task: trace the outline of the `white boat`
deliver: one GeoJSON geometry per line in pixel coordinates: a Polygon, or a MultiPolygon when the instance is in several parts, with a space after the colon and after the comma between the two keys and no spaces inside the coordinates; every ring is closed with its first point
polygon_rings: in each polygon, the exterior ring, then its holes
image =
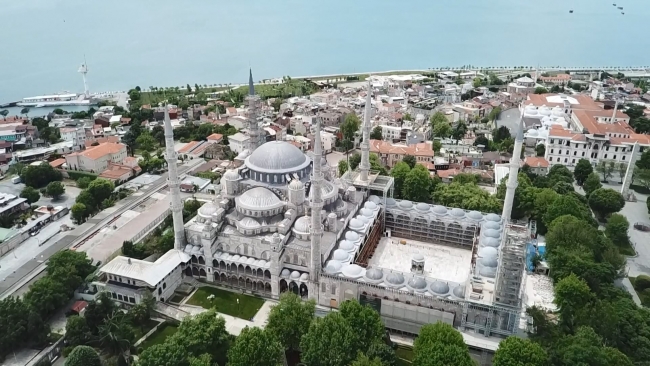
{"type": "Polygon", "coordinates": [[[33,107],[46,107],[59,106],[82,105],[90,105],[91,101],[82,94],[68,93],[62,93],[60,94],[56,94],[39,96],[24,98],[21,102],[17,103],[18,106],[33,107]]]}

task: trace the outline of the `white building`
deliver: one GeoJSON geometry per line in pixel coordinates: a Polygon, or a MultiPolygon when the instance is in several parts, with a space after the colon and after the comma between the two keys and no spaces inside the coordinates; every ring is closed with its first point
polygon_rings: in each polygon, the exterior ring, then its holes
{"type": "Polygon", "coordinates": [[[96,146],[92,146],[83,151],[72,153],[65,156],[66,162],[69,169],[86,171],[96,173],[100,173],[107,169],[110,163],[118,164],[122,164],[123,160],[127,157],[127,152],[126,145],[119,143],[105,142],[96,146]]]}
{"type": "Polygon", "coordinates": [[[78,146],[80,148],[84,148],[86,139],[86,130],[82,127],[64,127],[59,129],[62,140],[72,142],[74,146],[78,146]]]}
{"type": "Polygon", "coordinates": [[[250,137],[239,132],[235,134],[228,137],[228,144],[230,148],[233,152],[238,154],[243,152],[247,148],[250,137]]]}

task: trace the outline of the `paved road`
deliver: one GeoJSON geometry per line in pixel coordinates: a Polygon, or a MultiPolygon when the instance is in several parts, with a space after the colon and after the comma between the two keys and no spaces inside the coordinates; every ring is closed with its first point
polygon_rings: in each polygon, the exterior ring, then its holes
{"type": "MultiPolygon", "coordinates": [[[[121,201],[121,206],[112,207],[99,213],[85,223],[56,241],[44,247],[43,251],[26,260],[23,265],[18,268],[8,277],[2,280],[0,284],[0,299],[4,299],[18,291],[22,293],[33,278],[45,269],[47,259],[55,253],[69,247],[74,243],[83,239],[92,233],[104,226],[116,216],[136,206],[142,201],[166,185],[167,173],[165,173],[160,180],[151,185],[142,195],[134,196],[130,196],[121,201]]],[[[184,174],[196,164],[199,160],[191,160],[188,165],[184,165],[179,168],[179,175],[184,174]]],[[[21,245],[16,249],[21,251],[21,245]]],[[[6,255],[13,256],[12,252],[6,255]]]]}

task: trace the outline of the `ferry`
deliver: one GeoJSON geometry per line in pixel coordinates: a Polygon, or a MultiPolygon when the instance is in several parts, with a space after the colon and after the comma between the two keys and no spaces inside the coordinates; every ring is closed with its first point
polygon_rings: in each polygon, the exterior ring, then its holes
{"type": "Polygon", "coordinates": [[[618,7],[619,10],[623,10],[623,7],[618,7]]]}
{"type": "Polygon", "coordinates": [[[19,106],[28,107],[49,107],[60,106],[83,105],[91,105],[91,100],[87,99],[83,94],[65,93],[57,94],[39,96],[24,98],[16,104],[19,106]]]}

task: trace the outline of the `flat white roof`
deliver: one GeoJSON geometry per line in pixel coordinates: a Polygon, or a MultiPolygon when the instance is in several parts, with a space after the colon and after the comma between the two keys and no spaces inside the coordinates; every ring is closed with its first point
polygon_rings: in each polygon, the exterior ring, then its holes
{"type": "Polygon", "coordinates": [[[470,250],[453,247],[437,244],[423,242],[395,237],[388,238],[384,237],[380,241],[374,255],[369,262],[369,267],[378,267],[406,273],[410,273],[411,267],[411,260],[415,254],[421,254],[425,257],[424,276],[446,281],[458,283],[463,283],[468,279],[470,272],[472,254],[470,250]],[[399,244],[402,240],[406,241],[406,244],[399,244]]]}
{"type": "Polygon", "coordinates": [[[228,137],[229,142],[231,140],[241,142],[249,139],[250,137],[239,132],[235,134],[228,137]]]}
{"type": "Polygon", "coordinates": [[[23,100],[45,99],[54,98],[72,98],[77,96],[77,94],[71,93],[69,94],[59,94],[49,95],[37,96],[25,98],[23,100]]]}
{"type": "Polygon", "coordinates": [[[527,274],[525,280],[524,300],[527,307],[537,306],[543,309],[553,311],[557,310],[557,307],[554,303],[554,287],[551,279],[547,276],[539,274],[527,274]]]}
{"type": "Polygon", "coordinates": [[[100,272],[113,275],[120,276],[145,282],[151,286],[155,286],[178,266],[182,263],[186,263],[190,260],[190,256],[181,251],[174,249],[170,250],[154,262],[150,262],[121,256],[117,257],[105,265],[104,267],[100,268],[100,272]]]}

